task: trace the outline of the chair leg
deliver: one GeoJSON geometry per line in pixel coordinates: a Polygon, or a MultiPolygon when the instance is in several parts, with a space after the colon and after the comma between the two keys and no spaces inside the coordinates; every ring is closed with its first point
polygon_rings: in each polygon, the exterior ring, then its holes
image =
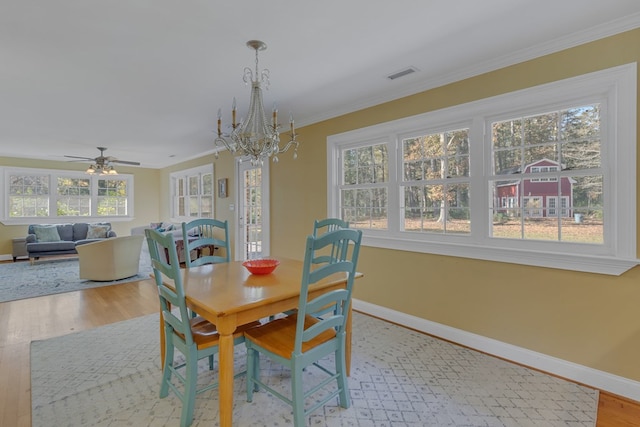
{"type": "Polygon", "coordinates": [[[297,365],[294,361],[291,369],[292,393],[292,406],[294,418],[294,427],[302,427],[306,426],[304,407],[305,397],[303,387],[303,369],[297,366],[297,365]]]}
{"type": "Polygon", "coordinates": [[[186,368],[185,377],[186,381],[185,385],[183,405],[180,423],[181,427],[189,427],[192,423],[194,411],[194,407],[196,395],[197,375],[198,366],[197,351],[195,348],[191,348],[185,356],[186,358],[186,368]]]}
{"type": "Polygon", "coordinates": [[[246,382],[247,402],[252,402],[254,389],[255,388],[254,383],[255,371],[254,364],[255,366],[256,351],[247,344],[247,349],[246,362],[247,366],[246,373],[246,382]]]}
{"type": "Polygon", "coordinates": [[[167,336],[165,331],[166,340],[165,338],[165,355],[161,385],[160,392],[160,398],[167,397],[172,373],[170,367],[174,362],[174,347],[171,335],[167,336]]]}
{"type": "MultiPolygon", "coordinates": [[[[255,379],[259,379],[260,377],[260,354],[259,352],[254,350],[255,354],[253,365],[254,366],[253,377],[255,379]]],[[[259,385],[258,383],[254,381],[253,384],[254,384],[253,389],[255,392],[259,391],[259,385]]]]}
{"type": "Polygon", "coordinates": [[[338,373],[337,381],[337,385],[340,389],[339,396],[339,401],[342,408],[350,408],[350,398],[348,386],[348,382],[346,372],[346,365],[344,347],[343,347],[335,351],[336,372],[338,373]]]}

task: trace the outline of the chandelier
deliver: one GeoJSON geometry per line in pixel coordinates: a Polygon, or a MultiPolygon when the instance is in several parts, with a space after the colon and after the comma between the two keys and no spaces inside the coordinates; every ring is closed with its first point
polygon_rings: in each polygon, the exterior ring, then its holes
{"type": "Polygon", "coordinates": [[[86,173],[91,175],[95,174],[104,175],[118,175],[118,173],[112,165],[107,164],[103,162],[97,162],[97,163],[90,165],[86,172],[86,173]]]}
{"type": "MultiPolygon", "coordinates": [[[[251,49],[255,49],[255,72],[249,67],[244,68],[243,80],[247,85],[251,82],[251,91],[249,108],[246,119],[241,118],[239,122],[236,121],[236,102],[234,97],[232,108],[232,130],[230,135],[223,135],[222,130],[221,109],[218,110],[217,123],[217,137],[215,141],[216,147],[223,147],[232,153],[239,155],[240,159],[248,157],[253,166],[261,166],[265,160],[272,156],[274,162],[278,162],[278,154],[283,153],[294,147],[293,159],[297,159],[297,150],[299,143],[296,139],[294,121],[291,113],[289,119],[290,140],[284,146],[280,148],[280,137],[277,110],[274,103],[270,122],[264,111],[261,83],[268,89],[269,83],[269,70],[265,69],[260,72],[258,65],[258,52],[267,48],[266,44],[258,40],[250,40],[245,44],[251,49]]],[[[214,157],[218,158],[217,150],[214,157]]]]}

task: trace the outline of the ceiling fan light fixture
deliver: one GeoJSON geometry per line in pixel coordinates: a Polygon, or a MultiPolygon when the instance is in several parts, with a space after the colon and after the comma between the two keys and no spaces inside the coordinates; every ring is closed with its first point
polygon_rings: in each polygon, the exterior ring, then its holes
{"type": "Polygon", "coordinates": [[[89,166],[89,167],[86,171],[87,174],[92,175],[99,174],[100,176],[111,175],[118,175],[118,173],[113,166],[97,163],[89,166]]]}

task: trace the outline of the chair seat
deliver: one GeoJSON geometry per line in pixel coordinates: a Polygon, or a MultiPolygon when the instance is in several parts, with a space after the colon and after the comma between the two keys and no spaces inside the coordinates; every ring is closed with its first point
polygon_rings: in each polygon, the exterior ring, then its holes
{"type": "MultiPolygon", "coordinates": [[[[284,358],[290,358],[294,348],[296,332],[297,316],[296,314],[286,317],[277,319],[257,327],[251,328],[245,331],[245,338],[250,340],[268,351],[284,358]]],[[[335,337],[335,330],[326,330],[313,339],[302,344],[302,351],[305,352],[325,342],[329,341],[335,337]]],[[[312,316],[305,316],[305,330],[320,321],[312,316]]]]}
{"type": "MultiPolygon", "coordinates": [[[[196,344],[198,349],[199,350],[213,346],[218,345],[220,336],[217,331],[216,325],[199,316],[195,317],[190,319],[193,340],[196,344]]],[[[248,324],[239,326],[233,334],[234,339],[242,336],[248,328],[249,329],[260,326],[260,322],[255,321],[248,324]]],[[[176,334],[183,340],[184,336],[176,331],[176,334]]]]}

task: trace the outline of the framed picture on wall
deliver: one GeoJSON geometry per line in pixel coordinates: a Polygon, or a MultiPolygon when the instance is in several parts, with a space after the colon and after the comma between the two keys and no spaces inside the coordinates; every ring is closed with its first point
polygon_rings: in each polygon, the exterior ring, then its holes
{"type": "Polygon", "coordinates": [[[218,180],[218,197],[221,198],[226,198],[227,196],[227,178],[222,178],[218,180]]]}

